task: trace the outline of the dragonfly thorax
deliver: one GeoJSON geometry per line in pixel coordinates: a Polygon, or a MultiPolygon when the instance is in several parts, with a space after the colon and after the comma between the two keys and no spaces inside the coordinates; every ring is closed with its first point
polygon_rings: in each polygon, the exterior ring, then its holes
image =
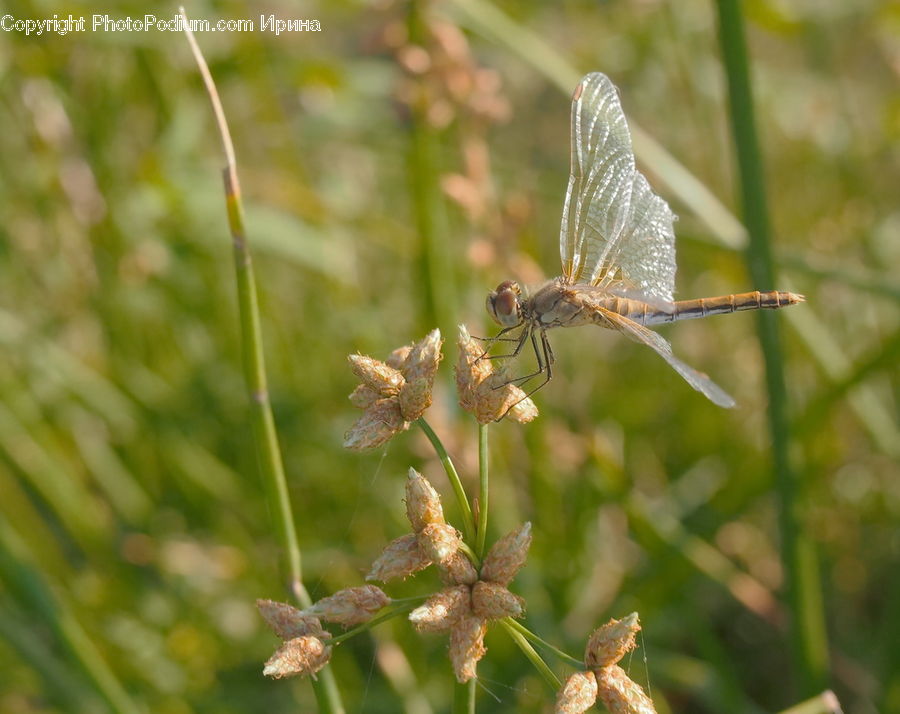
{"type": "Polygon", "coordinates": [[[524,321],[520,299],[521,289],[515,281],[504,281],[493,291],[489,294],[486,300],[486,308],[493,320],[503,327],[508,328],[516,327],[524,321]]]}

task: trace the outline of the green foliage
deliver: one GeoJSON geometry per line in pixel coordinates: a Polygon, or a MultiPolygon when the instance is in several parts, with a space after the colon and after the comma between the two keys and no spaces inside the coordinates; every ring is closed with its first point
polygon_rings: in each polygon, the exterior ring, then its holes
{"type": "MultiPolygon", "coordinates": [[[[256,597],[286,599],[277,535],[257,471],[242,373],[234,274],[221,183],[221,150],[202,87],[182,33],[88,33],[31,37],[10,31],[0,47],[0,640],[0,711],[311,712],[315,702],[307,682],[266,682],[260,669],[276,643],[252,608],[256,597]]],[[[304,580],[314,599],[358,583],[383,544],[406,531],[401,498],[408,465],[421,469],[444,493],[448,517],[459,525],[442,468],[418,429],[395,438],[381,454],[351,455],[341,449],[342,434],[357,415],[345,398],[355,383],[344,356],[357,350],[380,358],[438,325],[450,342],[429,416],[473,495],[478,461],[477,432],[455,404],[451,369],[456,321],[488,334],[482,306],[486,291],[508,276],[530,281],[557,274],[556,238],[568,165],[568,98],[544,78],[558,68],[537,53],[514,51],[524,29],[580,70],[604,70],[620,86],[625,111],[727,205],[736,204],[724,80],[710,3],[518,3],[511,26],[466,1],[441,5],[446,19],[462,24],[480,64],[498,71],[509,120],[479,124],[457,107],[448,125],[428,124],[397,99],[404,72],[381,38],[407,22],[407,9],[313,2],[283,10],[321,21],[322,33],[199,33],[234,136],[259,289],[272,399],[303,551],[304,580]],[[482,139],[490,150],[489,219],[473,218],[443,193],[410,188],[417,178],[466,174],[463,149],[482,139]]],[[[554,336],[558,376],[536,398],[543,415],[532,424],[492,427],[492,536],[531,520],[536,534],[528,562],[512,587],[528,601],[528,627],[577,656],[594,626],[637,609],[641,615],[650,685],[660,711],[775,711],[797,702],[783,624],[790,604],[784,599],[762,361],[751,317],[738,315],[675,326],[665,332],[682,358],[707,371],[739,401],[738,409],[724,413],[695,393],[649,351],[588,327],[554,336]]],[[[680,298],[776,287],[804,292],[810,302],[780,314],[798,523],[817,550],[832,664],[830,682],[849,711],[900,710],[898,539],[898,301],[897,16],[888,6],[753,4],[745,7],[757,122],[765,167],[778,285],[753,285],[718,213],[706,212],[647,155],[646,171],[678,213],[680,298]]],[[[349,711],[447,711],[450,674],[443,637],[415,635],[400,619],[341,646],[332,663],[349,711]]],[[[499,627],[480,666],[479,711],[543,711],[553,695],[499,627]]],[[[258,17],[244,6],[221,4],[194,14],[212,19],[258,17]]],[[[433,574],[388,588],[398,598],[431,591],[433,574]]],[[[52,15],[45,4],[18,3],[7,11],[24,18],[52,15]]],[[[637,654],[630,671],[641,682],[643,666],[637,654]]]]}

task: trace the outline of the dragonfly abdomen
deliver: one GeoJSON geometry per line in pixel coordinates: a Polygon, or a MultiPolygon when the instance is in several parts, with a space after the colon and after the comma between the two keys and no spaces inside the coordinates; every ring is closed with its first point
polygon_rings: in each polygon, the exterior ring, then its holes
{"type": "Polygon", "coordinates": [[[680,320],[701,318],[711,315],[730,313],[739,311],[763,309],[776,309],[804,301],[803,296],[784,291],[753,291],[751,292],[706,298],[677,301],[668,306],[659,308],[651,304],[640,303],[646,307],[635,316],[627,315],[644,325],[658,324],[680,320]]]}

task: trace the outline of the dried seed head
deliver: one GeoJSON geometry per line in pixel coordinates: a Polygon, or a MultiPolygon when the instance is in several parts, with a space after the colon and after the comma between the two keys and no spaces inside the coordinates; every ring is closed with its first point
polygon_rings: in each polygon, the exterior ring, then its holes
{"type": "Polygon", "coordinates": [[[400,371],[391,367],[384,362],[365,355],[354,354],[348,357],[353,372],[366,385],[383,396],[395,396],[404,382],[404,378],[400,371]]]}
{"type": "Polygon", "coordinates": [[[467,586],[462,585],[443,590],[430,597],[423,605],[410,612],[409,619],[418,632],[443,632],[448,630],[462,617],[471,612],[471,601],[470,592],[467,586]]]}
{"type": "Polygon", "coordinates": [[[441,350],[442,341],[440,331],[436,329],[430,332],[427,336],[412,346],[401,370],[405,378],[410,381],[420,378],[425,379],[430,388],[442,357],[441,350]]]}
{"type": "Polygon", "coordinates": [[[443,562],[459,550],[462,540],[461,534],[453,527],[445,523],[430,523],[417,533],[417,537],[420,548],[426,556],[435,562],[443,562]]]}
{"type": "Polygon", "coordinates": [[[288,604],[267,599],[258,599],[256,603],[258,610],[266,622],[279,638],[283,640],[289,640],[301,636],[310,635],[325,639],[332,635],[323,629],[319,620],[288,604]]]}
{"type": "Polygon", "coordinates": [[[511,593],[506,587],[498,584],[479,580],[472,589],[472,609],[475,615],[486,620],[493,620],[505,617],[521,617],[525,610],[525,603],[524,599],[511,593]]]}
{"type": "Polygon", "coordinates": [[[511,418],[523,423],[533,420],[538,414],[537,409],[533,402],[522,389],[506,381],[506,376],[502,373],[496,373],[476,386],[474,397],[475,407],[474,414],[477,421],[483,425],[500,419],[508,414],[511,418]]]}
{"type": "Polygon", "coordinates": [[[407,534],[389,543],[373,564],[365,580],[386,582],[398,578],[405,578],[414,573],[427,567],[432,561],[423,552],[418,544],[416,534],[407,534]]]}
{"type": "Polygon", "coordinates": [[[371,585],[356,587],[344,589],[330,596],[320,600],[304,610],[305,614],[317,616],[326,621],[340,624],[347,627],[367,622],[376,613],[390,602],[390,598],[378,587],[371,585]]]}
{"type": "Polygon", "coordinates": [[[455,372],[459,404],[467,411],[474,412],[476,407],[475,391],[477,387],[492,374],[493,370],[490,360],[480,358],[484,355],[484,349],[469,334],[467,328],[463,325],[459,325],[458,332],[458,346],[459,354],[455,372]]]}
{"type": "Polygon", "coordinates": [[[349,396],[349,399],[354,406],[361,409],[366,409],[383,397],[381,394],[364,384],[359,384],[349,396]]]}
{"type": "Polygon", "coordinates": [[[401,370],[409,355],[412,349],[412,345],[406,345],[393,350],[385,361],[387,365],[397,370],[401,370]]]}
{"type": "Polygon", "coordinates": [[[586,672],[577,672],[570,677],[559,692],[555,703],[554,714],[581,714],[591,708],[597,700],[598,688],[596,678],[592,671],[586,672]]]}
{"type": "Polygon", "coordinates": [[[407,516],[414,532],[419,532],[430,523],[445,523],[439,495],[427,479],[420,474],[414,469],[410,467],[406,487],[406,506],[407,516]]]}
{"type": "Polygon", "coordinates": [[[612,714],[657,714],[652,701],[644,692],[640,686],[629,678],[624,670],[615,665],[595,670],[598,689],[598,697],[612,714]]]}
{"type": "Polygon", "coordinates": [[[405,382],[398,395],[400,409],[404,418],[409,421],[414,421],[420,417],[432,403],[433,379],[426,377],[415,377],[405,382]]]}
{"type": "Polygon", "coordinates": [[[324,667],[331,655],[332,648],[325,645],[322,640],[314,636],[301,636],[289,640],[280,647],[265,664],[263,674],[275,678],[316,673],[324,667]]]}
{"type": "Polygon", "coordinates": [[[376,448],[385,443],[397,433],[408,428],[409,424],[402,416],[397,398],[382,398],[372,404],[345,435],[343,446],[350,450],[358,451],[376,448]]]}
{"type": "Polygon", "coordinates": [[[478,579],[478,573],[474,566],[466,555],[462,551],[458,551],[444,561],[437,563],[437,566],[442,582],[448,585],[473,585],[478,579]]]}
{"type": "Polygon", "coordinates": [[[531,524],[526,522],[523,526],[500,539],[493,545],[485,559],[481,569],[481,579],[506,586],[524,564],[532,538],[531,533],[531,524]]]}
{"type": "Polygon", "coordinates": [[[476,665],[486,652],[483,642],[487,627],[483,620],[472,615],[468,615],[459,619],[451,628],[450,635],[449,655],[458,682],[464,683],[476,676],[476,665]]]}
{"type": "MultiPolygon", "coordinates": [[[[527,423],[533,421],[539,414],[537,406],[531,398],[525,397],[526,398],[519,398],[510,409],[508,413],[509,418],[520,423],[527,423]]],[[[524,392],[516,386],[514,389],[519,391],[524,396],[524,392]]]]}
{"type": "Polygon", "coordinates": [[[637,613],[632,613],[620,620],[612,619],[604,625],[596,629],[590,636],[585,651],[585,664],[588,669],[597,669],[615,664],[628,652],[636,647],[635,637],[640,627],[637,613]]]}

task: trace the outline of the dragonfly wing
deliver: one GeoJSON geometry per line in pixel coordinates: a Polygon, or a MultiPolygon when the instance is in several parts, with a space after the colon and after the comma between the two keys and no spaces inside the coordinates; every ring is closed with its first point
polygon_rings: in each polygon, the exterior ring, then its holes
{"type": "Polygon", "coordinates": [[[653,349],[661,356],[696,390],[703,394],[714,403],[721,407],[730,408],[735,407],[735,401],[706,375],[694,369],[679,359],[675,357],[668,341],[658,334],[621,315],[607,310],[603,310],[604,315],[612,326],[632,339],[647,345],[653,349]]]}
{"type": "Polygon", "coordinates": [[[609,257],[616,253],[618,244],[632,223],[632,195],[636,171],[630,135],[616,88],[606,76],[600,73],[591,73],[584,77],[573,95],[571,115],[571,169],[561,222],[560,249],[564,277],[568,283],[595,281],[607,265],[609,257]]]}
{"type": "MultiPolygon", "coordinates": [[[[633,210],[631,222],[608,261],[611,265],[618,267],[624,280],[650,296],[667,301],[673,300],[676,267],[675,254],[674,215],[667,203],[652,190],[646,178],[640,172],[635,171],[631,201],[633,210]]],[[[609,278],[615,274],[611,270],[609,278]]]]}

